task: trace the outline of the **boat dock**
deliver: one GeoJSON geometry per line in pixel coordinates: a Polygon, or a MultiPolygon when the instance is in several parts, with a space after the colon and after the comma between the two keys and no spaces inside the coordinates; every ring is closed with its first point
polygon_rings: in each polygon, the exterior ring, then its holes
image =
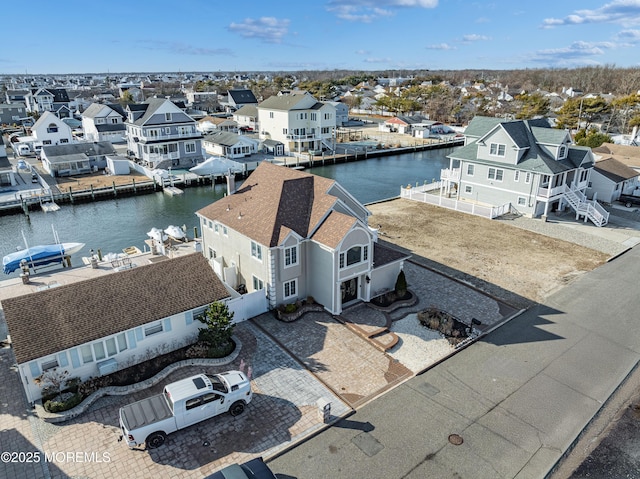
{"type": "MultiPolygon", "coordinates": [[[[15,187],[7,188],[0,188],[0,215],[23,213],[28,217],[31,210],[56,211],[61,205],[106,200],[129,196],[158,192],[162,191],[171,196],[183,194],[183,188],[208,185],[225,180],[222,175],[201,176],[185,171],[180,172],[174,171],[170,178],[160,181],[145,176],[121,175],[112,177],[112,186],[95,187],[90,182],[90,178],[76,186],[61,189],[57,179],[39,171],[40,184],[34,185],[25,181],[15,187]]],[[[257,166],[261,161],[267,161],[290,168],[303,169],[319,166],[365,160],[371,158],[411,153],[413,152],[461,146],[464,141],[461,137],[444,140],[423,140],[414,144],[386,146],[380,145],[364,147],[347,143],[337,143],[335,152],[329,154],[325,152],[314,155],[307,152],[295,153],[290,156],[256,155],[247,158],[235,159],[239,166],[237,175],[246,178],[257,166]]]]}

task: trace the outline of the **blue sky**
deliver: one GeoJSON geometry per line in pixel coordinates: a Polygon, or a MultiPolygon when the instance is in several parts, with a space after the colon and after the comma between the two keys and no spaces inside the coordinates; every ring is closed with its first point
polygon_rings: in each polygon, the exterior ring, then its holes
{"type": "Polygon", "coordinates": [[[640,0],[553,0],[522,1],[510,0],[481,1],[455,0],[327,0],[279,1],[229,0],[134,1],[112,0],[108,2],[65,0],[55,2],[36,0],[25,3],[10,2],[2,7],[4,47],[0,51],[0,74],[44,73],[202,71],[283,71],[342,69],[365,70],[405,69],[472,69],[557,68],[593,65],[640,66],[640,0]]]}

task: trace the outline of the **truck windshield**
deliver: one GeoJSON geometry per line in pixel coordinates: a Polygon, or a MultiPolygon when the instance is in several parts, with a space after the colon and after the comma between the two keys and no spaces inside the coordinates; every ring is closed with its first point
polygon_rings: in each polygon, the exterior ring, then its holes
{"type": "Polygon", "coordinates": [[[226,394],[228,393],[228,390],[226,385],[224,381],[217,375],[208,375],[209,378],[212,384],[213,390],[222,392],[226,394]]]}
{"type": "Polygon", "coordinates": [[[172,413],[174,413],[173,406],[173,402],[169,393],[166,388],[165,388],[163,392],[167,403],[172,413]]]}

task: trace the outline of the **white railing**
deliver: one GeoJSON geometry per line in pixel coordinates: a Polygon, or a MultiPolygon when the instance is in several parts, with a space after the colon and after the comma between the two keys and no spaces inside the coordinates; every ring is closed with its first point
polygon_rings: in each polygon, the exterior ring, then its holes
{"type": "Polygon", "coordinates": [[[420,187],[410,188],[401,187],[400,197],[417,201],[419,201],[465,213],[492,219],[503,215],[510,212],[512,204],[508,203],[498,206],[486,206],[471,202],[463,201],[437,194],[429,193],[427,188],[435,189],[439,189],[442,182],[436,182],[420,187]],[[435,186],[438,188],[430,188],[435,186]]]}
{"type": "Polygon", "coordinates": [[[202,138],[203,134],[198,131],[193,132],[174,133],[168,134],[147,135],[140,138],[140,140],[144,142],[160,140],[166,140],[188,138],[202,138]]]}
{"type": "Polygon", "coordinates": [[[596,200],[588,200],[582,191],[571,189],[568,185],[564,185],[564,193],[563,197],[576,213],[576,220],[581,216],[592,221],[596,226],[600,227],[608,224],[609,214],[596,200]]]}
{"type": "Polygon", "coordinates": [[[440,176],[441,180],[457,181],[459,180],[461,175],[460,170],[459,168],[456,168],[452,169],[441,169],[441,174],[440,176]]]}
{"type": "Polygon", "coordinates": [[[543,198],[550,198],[564,193],[566,185],[565,184],[552,188],[547,188],[541,187],[538,189],[537,196],[543,198]]]}

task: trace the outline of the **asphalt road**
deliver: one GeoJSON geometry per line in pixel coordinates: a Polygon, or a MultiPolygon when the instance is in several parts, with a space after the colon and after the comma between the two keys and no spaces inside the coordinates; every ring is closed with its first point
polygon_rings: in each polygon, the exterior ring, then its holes
{"type": "MultiPolygon", "coordinates": [[[[637,324],[640,301],[637,294],[637,280],[640,269],[640,248],[636,248],[577,280],[534,307],[445,362],[410,380],[358,410],[355,414],[270,462],[270,466],[282,478],[312,479],[365,477],[370,478],[543,478],[549,473],[640,360],[640,329],[637,324]],[[449,441],[452,434],[456,434],[464,441],[458,446],[449,441]]],[[[625,454],[639,454],[631,445],[625,454]]]]}

